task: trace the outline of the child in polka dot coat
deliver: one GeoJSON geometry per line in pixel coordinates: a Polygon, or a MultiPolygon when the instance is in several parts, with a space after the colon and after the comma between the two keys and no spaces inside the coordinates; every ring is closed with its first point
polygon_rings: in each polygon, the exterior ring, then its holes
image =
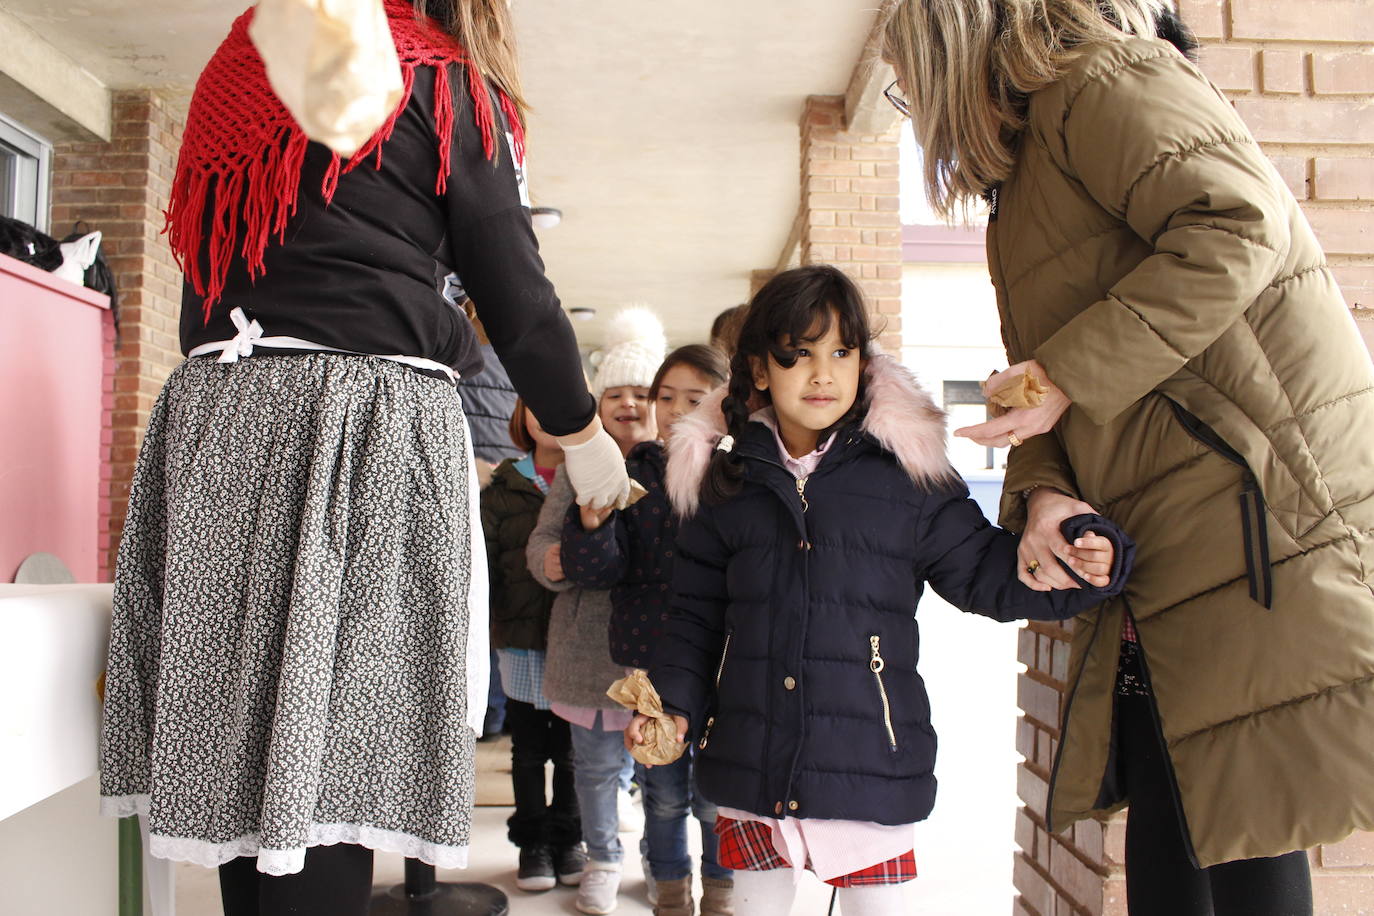
{"type": "MultiPolygon", "coordinates": [[[[636,505],[617,513],[570,507],[562,537],[562,562],[567,578],[583,588],[611,590],[612,609],[608,632],[612,660],[628,668],[647,668],[662,632],[671,599],[672,554],[677,527],[665,489],[666,455],[663,441],[637,444],[627,455],[628,474],[646,488],[647,494],[636,505]]],[[[692,863],[687,847],[688,811],[701,821],[703,844],[701,916],[730,913],[731,873],[716,862],[715,808],[695,791],[690,754],[673,764],[649,769],[637,765],[637,780],[644,790],[645,832],[641,845],[654,893],[656,915],[669,916],[692,913],[692,863]]],[[[691,345],[672,351],[659,368],[651,386],[651,397],[664,441],[670,438],[673,423],[724,382],[729,371],[724,355],[709,346],[691,345]]]]}

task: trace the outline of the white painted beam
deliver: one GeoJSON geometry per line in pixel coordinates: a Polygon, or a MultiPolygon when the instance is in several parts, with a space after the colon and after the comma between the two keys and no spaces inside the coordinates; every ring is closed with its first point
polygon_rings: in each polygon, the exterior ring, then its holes
{"type": "Polygon", "coordinates": [[[857,63],[845,96],[845,120],[847,131],[863,135],[881,135],[890,130],[901,117],[883,95],[883,90],[896,78],[893,68],[881,59],[883,37],[882,26],[892,5],[892,0],[884,0],[877,14],[873,28],[857,63]]]}
{"type": "Polygon", "coordinates": [[[111,133],[111,97],[107,87],[61,50],[4,9],[0,7],[0,46],[6,49],[0,57],[0,111],[51,141],[107,141],[111,133]]]}

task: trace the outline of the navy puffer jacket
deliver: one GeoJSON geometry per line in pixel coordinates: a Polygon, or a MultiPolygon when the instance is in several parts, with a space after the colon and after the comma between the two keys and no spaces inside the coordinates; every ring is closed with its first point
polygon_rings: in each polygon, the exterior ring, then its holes
{"type": "MultiPolygon", "coordinates": [[[[917,670],[919,635],[914,613],[926,583],[957,607],[1001,620],[1066,618],[1093,606],[1123,586],[1131,551],[1128,539],[1103,518],[1080,516],[1070,534],[1092,529],[1117,541],[1120,567],[1108,588],[1036,593],[1016,580],[1017,537],[988,523],[944,458],[943,416],[905,370],[885,357],[875,357],[868,370],[869,410],[863,426],[842,430],[813,474],[799,482],[782,466],[772,431],[751,422],[735,447],[744,469],[743,492],[720,506],[702,508],[681,524],[674,561],[674,604],[650,674],[666,705],[688,715],[698,747],[697,770],[703,795],[715,803],[764,815],[843,819],[900,825],[925,819],[934,805],[936,740],[926,690],[917,670]]],[[[678,506],[694,512],[692,484],[700,481],[715,437],[719,400],[714,398],[675,429],[668,481],[678,506]]]]}

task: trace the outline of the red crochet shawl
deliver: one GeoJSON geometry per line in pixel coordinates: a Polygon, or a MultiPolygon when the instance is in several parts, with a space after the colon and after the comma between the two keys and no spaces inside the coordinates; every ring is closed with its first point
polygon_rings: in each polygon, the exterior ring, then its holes
{"type": "MultiPolygon", "coordinates": [[[[283,242],[288,221],[296,212],[301,169],[309,140],[271,89],[262,60],[247,34],[255,9],[248,9],[237,20],[199,78],[191,101],[164,228],[174,255],[204,303],[205,321],[222,293],[238,235],[242,233],[241,251],[252,278],[265,273],[264,254],[271,237],[283,242]],[[202,246],[208,254],[208,271],[201,262],[202,246]]],[[[332,199],[341,177],[375,154],[375,168],[382,167],[382,147],[410,99],[417,66],[435,68],[435,137],[440,159],[435,191],[443,195],[451,168],[450,146],[455,115],[447,65],[469,63],[464,50],[431,19],[418,20],[410,1],[384,0],[403,75],[404,91],[398,107],[375,135],[344,164],[336,153],[320,187],[327,205],[332,199]]],[[[495,154],[496,116],[485,78],[476,67],[467,65],[468,90],[488,160],[495,154]]],[[[523,158],[523,128],[514,104],[502,91],[497,94],[513,134],[517,160],[523,158]]]]}

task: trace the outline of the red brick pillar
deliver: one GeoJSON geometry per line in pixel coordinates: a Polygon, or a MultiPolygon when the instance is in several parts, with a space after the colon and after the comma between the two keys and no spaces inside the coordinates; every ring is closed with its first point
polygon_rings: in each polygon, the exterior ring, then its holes
{"type": "Polygon", "coordinates": [[[55,147],[51,221],[53,234],[64,235],[78,219],[103,232],[102,249],[115,275],[119,299],[119,343],[113,350],[113,370],[107,372],[105,439],[110,449],[102,487],[101,533],[102,578],[111,579],[135,461],[149,413],[166,376],[181,360],[177,331],[181,276],[161,233],[182,129],[179,117],[159,94],[147,90],[114,93],[112,134],[109,143],[67,143],[55,147]]]}
{"type": "Polygon", "coordinates": [[[901,294],[902,252],[899,210],[898,125],[878,136],[848,132],[845,125],[845,99],[841,96],[812,96],[807,99],[801,124],[801,182],[800,259],[802,264],[832,264],[842,269],[859,284],[874,315],[881,345],[890,353],[899,354],[901,344],[901,294]]]}
{"type": "Polygon", "coordinates": [[[1012,909],[1016,916],[1052,916],[1078,914],[1125,914],[1123,873],[1124,823],[1120,816],[1107,826],[1094,821],[1082,821],[1065,833],[1048,833],[1045,818],[1049,779],[1058,744],[1060,716],[1067,689],[1069,642],[1073,620],[1062,624],[1031,621],[1019,634],[1018,659],[1028,670],[1018,678],[1018,703],[1024,714],[1017,727],[1016,748],[1026,760],[1018,767],[1017,786],[1023,805],[1016,814],[1015,837],[1018,848],[1013,865],[1013,883],[1019,894],[1012,909]]]}
{"type": "MultiPolygon", "coordinates": [[[[1180,0],[1181,14],[1203,42],[1202,67],[1209,76],[1231,98],[1303,208],[1323,246],[1365,340],[1374,348],[1374,104],[1374,18],[1367,0],[1180,0]]],[[[1067,835],[1049,835],[1044,828],[1045,798],[1064,694],[1069,630],[1057,625],[1032,623],[1022,634],[1017,658],[1028,668],[1020,681],[1020,703],[1025,715],[1018,728],[1017,749],[1026,759],[1018,770],[1018,787],[1024,807],[1017,813],[1015,883],[1020,894],[1012,911],[1031,916],[1125,914],[1123,817],[1106,824],[1080,823],[1067,835]]],[[[1311,851],[1317,916],[1374,913],[1374,834],[1360,834],[1344,843],[1311,851]]]]}

